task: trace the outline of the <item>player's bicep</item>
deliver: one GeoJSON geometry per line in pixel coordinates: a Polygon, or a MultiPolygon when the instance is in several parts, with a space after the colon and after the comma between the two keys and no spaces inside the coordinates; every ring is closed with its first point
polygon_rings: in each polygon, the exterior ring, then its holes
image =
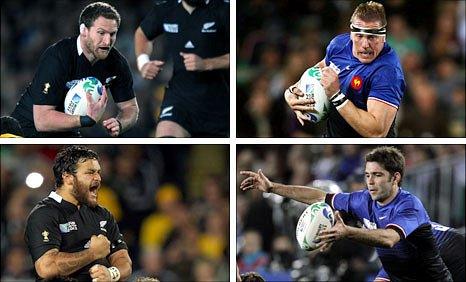
{"type": "Polygon", "coordinates": [[[397,108],[381,100],[375,99],[369,99],[367,102],[367,110],[377,121],[379,125],[381,125],[380,131],[382,136],[386,136],[392,124],[397,112],[397,108]]]}

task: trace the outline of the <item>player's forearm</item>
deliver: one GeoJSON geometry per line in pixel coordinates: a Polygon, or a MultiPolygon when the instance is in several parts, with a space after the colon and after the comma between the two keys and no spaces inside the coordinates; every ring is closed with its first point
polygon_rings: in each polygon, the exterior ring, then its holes
{"type": "Polygon", "coordinates": [[[229,68],[230,57],[229,54],[226,54],[218,57],[208,58],[204,59],[205,69],[206,70],[225,69],[229,68]]]}
{"type": "Polygon", "coordinates": [[[118,259],[112,263],[112,266],[117,267],[119,271],[121,276],[120,275],[120,280],[123,281],[127,280],[130,277],[132,273],[132,264],[131,260],[123,258],[120,258],[118,259]]]}
{"type": "Polygon", "coordinates": [[[348,238],[359,242],[368,245],[376,247],[389,248],[393,247],[400,239],[398,234],[394,230],[390,229],[376,229],[372,230],[347,226],[348,230],[348,238]]]}
{"type": "Polygon", "coordinates": [[[38,132],[42,132],[59,131],[64,131],[72,129],[81,127],[80,120],[79,116],[70,115],[60,112],[53,110],[48,110],[48,111],[37,114],[34,111],[34,124],[38,132]]]}
{"type": "Polygon", "coordinates": [[[74,253],[57,252],[59,250],[54,250],[47,254],[42,258],[36,262],[36,270],[39,276],[45,279],[48,279],[60,276],[67,276],[77,271],[88,264],[94,261],[94,257],[88,249],[83,251],[74,253]]]}
{"type": "Polygon", "coordinates": [[[152,41],[148,40],[144,33],[140,27],[139,26],[135,33],[134,41],[135,45],[135,51],[136,59],[140,54],[145,54],[149,55],[152,53],[153,47],[152,41]]]}
{"type": "Polygon", "coordinates": [[[343,107],[338,110],[340,114],[351,127],[363,137],[384,137],[387,135],[389,128],[385,128],[383,122],[379,121],[370,113],[364,110],[357,108],[350,100],[343,107]]]}
{"type": "Polygon", "coordinates": [[[120,103],[118,103],[119,112],[117,116],[117,118],[121,123],[122,127],[122,131],[125,131],[132,127],[137,122],[139,111],[139,109],[136,98],[133,98],[132,100],[120,103]]]}
{"type": "Polygon", "coordinates": [[[322,191],[315,188],[303,186],[287,185],[272,182],[272,186],[270,190],[271,193],[274,193],[284,197],[308,204],[310,204],[321,201],[324,201],[326,193],[322,191]]]}

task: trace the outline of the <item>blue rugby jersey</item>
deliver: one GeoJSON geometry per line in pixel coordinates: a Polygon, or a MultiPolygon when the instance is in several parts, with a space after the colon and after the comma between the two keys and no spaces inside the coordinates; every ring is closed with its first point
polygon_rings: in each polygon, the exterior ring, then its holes
{"type": "Polygon", "coordinates": [[[367,189],[361,191],[350,193],[341,193],[330,196],[327,201],[334,209],[344,211],[349,213],[363,222],[365,228],[370,229],[381,229],[392,228],[400,234],[401,240],[391,248],[385,248],[377,247],[376,249],[385,271],[393,282],[400,280],[406,281],[424,279],[445,279],[447,280],[451,278],[450,274],[439,254],[434,237],[440,235],[437,231],[433,232],[430,219],[420,200],[409,192],[405,191],[400,188],[396,197],[389,204],[382,206],[372,200],[367,189]]]}
{"type": "MultiPolygon", "coordinates": [[[[339,70],[340,89],[346,96],[356,107],[367,111],[367,99],[373,99],[385,103],[397,109],[398,109],[405,90],[405,84],[403,72],[400,63],[399,59],[394,50],[386,43],[381,52],[374,61],[368,64],[361,63],[352,53],[352,42],[350,38],[350,33],[337,35],[328,45],[325,58],[325,62],[328,67],[331,64],[335,65],[339,70]]],[[[328,137],[361,137],[343,118],[333,106],[331,105],[327,123],[327,133],[328,137]]],[[[396,137],[394,126],[394,121],[386,137],[396,137]]]]}

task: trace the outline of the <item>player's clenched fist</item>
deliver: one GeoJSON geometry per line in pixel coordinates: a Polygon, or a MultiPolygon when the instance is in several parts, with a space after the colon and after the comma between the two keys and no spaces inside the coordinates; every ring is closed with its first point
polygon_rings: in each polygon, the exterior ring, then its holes
{"type": "Polygon", "coordinates": [[[321,81],[320,81],[322,85],[325,90],[325,94],[326,94],[328,98],[331,98],[334,94],[338,92],[340,88],[340,84],[339,80],[338,75],[332,68],[328,67],[324,67],[323,69],[322,67],[322,74],[321,81]]]}
{"type": "Polygon", "coordinates": [[[204,61],[202,58],[195,54],[191,53],[186,53],[180,52],[180,56],[184,57],[183,58],[183,61],[187,71],[201,71],[205,70],[205,66],[204,61]]]}
{"type": "Polygon", "coordinates": [[[150,80],[155,78],[162,69],[164,63],[163,61],[153,60],[146,63],[141,67],[140,72],[143,78],[148,79],[150,80]]]}
{"type": "Polygon", "coordinates": [[[90,244],[89,249],[90,251],[93,255],[95,260],[106,257],[110,252],[110,242],[107,238],[107,237],[101,234],[97,236],[93,235],[90,240],[90,244]]]}
{"type": "Polygon", "coordinates": [[[89,269],[89,273],[91,277],[93,282],[104,281],[112,281],[111,279],[111,275],[107,267],[106,267],[102,265],[96,264],[89,269]]]}

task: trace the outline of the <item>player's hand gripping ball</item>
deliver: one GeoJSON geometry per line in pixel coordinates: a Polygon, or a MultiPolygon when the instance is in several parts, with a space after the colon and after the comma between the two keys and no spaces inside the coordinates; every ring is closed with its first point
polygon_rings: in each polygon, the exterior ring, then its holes
{"type": "Polygon", "coordinates": [[[318,243],[321,241],[317,239],[320,232],[327,229],[331,228],[335,223],[335,218],[332,210],[330,206],[323,202],[318,202],[313,204],[306,208],[300,217],[297,224],[296,229],[296,237],[300,247],[304,250],[311,251],[318,248],[318,243]]]}
{"type": "Polygon", "coordinates": [[[326,119],[328,113],[329,107],[329,102],[324,89],[320,82],[322,75],[321,69],[317,67],[313,67],[306,70],[302,75],[297,85],[297,86],[304,94],[304,96],[299,96],[299,99],[308,99],[312,98],[315,102],[313,111],[303,112],[303,113],[311,122],[316,123],[326,119]]]}
{"type": "Polygon", "coordinates": [[[102,94],[103,87],[101,82],[97,78],[93,77],[87,77],[81,79],[70,88],[66,95],[64,103],[64,110],[66,114],[84,116],[87,114],[87,107],[88,105],[86,97],[87,93],[90,93],[94,102],[98,102],[102,94]]]}

